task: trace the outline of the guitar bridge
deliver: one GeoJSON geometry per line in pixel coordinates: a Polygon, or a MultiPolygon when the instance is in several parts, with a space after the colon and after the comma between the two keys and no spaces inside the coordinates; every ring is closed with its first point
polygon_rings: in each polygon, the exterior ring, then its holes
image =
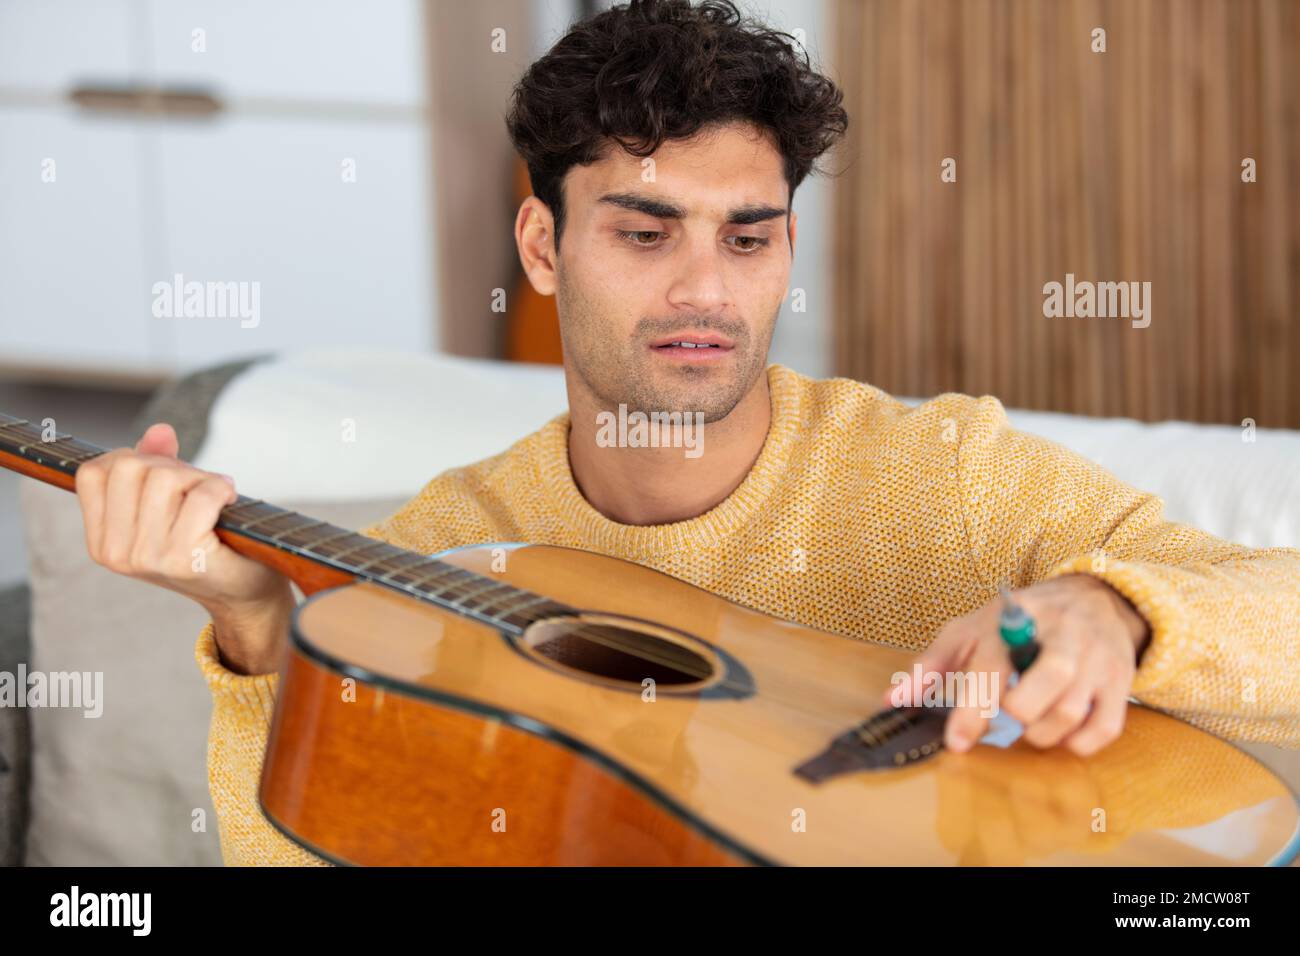
{"type": "Polygon", "coordinates": [[[811,783],[819,783],[832,777],[861,770],[892,769],[925,760],[937,754],[943,747],[943,730],[948,707],[907,707],[882,710],[833,740],[826,750],[795,768],[795,774],[811,783]]]}

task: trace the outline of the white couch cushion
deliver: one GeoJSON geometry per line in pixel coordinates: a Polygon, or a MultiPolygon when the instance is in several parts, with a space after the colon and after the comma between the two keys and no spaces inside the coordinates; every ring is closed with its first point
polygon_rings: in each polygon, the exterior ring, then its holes
{"type": "Polygon", "coordinates": [[[568,407],[562,374],[558,368],[376,349],[325,349],[284,355],[253,366],[227,384],[210,412],[208,433],[194,464],[235,476],[239,492],[263,499],[330,500],[411,496],[429,479],[447,468],[470,463],[500,452],[568,407]]]}
{"type": "Polygon", "coordinates": [[[1047,437],[1095,462],[1129,484],[1163,497],[1169,519],[1190,524],[1232,541],[1254,547],[1300,546],[1300,432],[1281,429],[1255,429],[1253,442],[1243,441],[1243,428],[1227,425],[1205,425],[1174,421],[1148,424],[1128,419],[1109,419],[1008,409],[1008,417],[1015,428],[1047,437]]]}

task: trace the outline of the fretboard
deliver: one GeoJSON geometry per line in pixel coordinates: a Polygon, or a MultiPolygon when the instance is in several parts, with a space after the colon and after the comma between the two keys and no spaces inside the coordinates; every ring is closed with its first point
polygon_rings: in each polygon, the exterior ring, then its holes
{"type": "MultiPolygon", "coordinates": [[[[445,561],[407,550],[260,500],[242,496],[222,511],[217,527],[406,594],[515,634],[539,619],[576,613],[573,608],[487,575],[468,571],[445,561]]],[[[107,450],[20,419],[0,414],[0,451],[72,477],[79,466],[107,450]]]]}

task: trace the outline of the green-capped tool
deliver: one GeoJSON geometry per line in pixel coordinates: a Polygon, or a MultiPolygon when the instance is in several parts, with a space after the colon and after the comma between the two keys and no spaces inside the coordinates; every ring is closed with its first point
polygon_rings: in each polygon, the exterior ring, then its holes
{"type": "Polygon", "coordinates": [[[999,588],[1003,601],[1003,605],[999,619],[999,634],[1008,647],[1011,659],[1017,671],[1022,673],[1029,668],[1037,657],[1040,646],[1035,640],[1036,628],[1034,620],[1017,604],[1012,600],[1009,590],[1005,587],[999,588]]]}

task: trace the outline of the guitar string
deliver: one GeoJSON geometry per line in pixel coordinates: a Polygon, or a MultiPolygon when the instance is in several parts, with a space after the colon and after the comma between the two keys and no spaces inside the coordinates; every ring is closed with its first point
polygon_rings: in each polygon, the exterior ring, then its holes
{"type": "MultiPolygon", "coordinates": [[[[488,592],[496,588],[506,588],[512,591],[525,591],[530,598],[552,599],[545,595],[529,592],[507,582],[496,582],[481,574],[451,564],[436,574],[414,579],[411,585],[430,584],[439,577],[457,574],[471,575],[471,580],[444,587],[437,587],[433,594],[417,590],[413,596],[440,607],[432,598],[442,598],[453,606],[444,609],[474,620],[473,612],[492,605],[500,598],[487,602],[479,608],[468,608],[457,604],[458,600],[488,592]],[[459,596],[456,590],[479,584],[478,590],[459,596]],[[486,581],[488,586],[480,586],[486,581]]],[[[254,507],[264,502],[249,502],[230,506],[224,512],[234,515],[242,524],[231,530],[247,531],[254,524],[290,517],[305,518],[308,523],[298,527],[290,527],[276,533],[277,540],[301,553],[336,560],[354,552],[361,552],[370,547],[394,546],[382,541],[357,534],[366,543],[332,554],[312,552],[310,540],[299,544],[287,539],[313,524],[314,519],[270,505],[274,512],[257,518],[247,518],[238,514],[238,509],[254,507]]],[[[644,647],[625,640],[599,635],[588,627],[578,625],[565,632],[630,657],[681,672],[698,680],[705,680],[714,674],[713,669],[701,671],[662,655],[647,651],[644,647]]],[[[386,582],[372,571],[363,567],[353,567],[348,572],[379,584],[395,584],[399,582],[386,582]]],[[[745,686],[723,679],[711,686],[726,686],[738,691],[746,690],[745,686]]],[[[412,567],[391,570],[387,573],[410,573],[412,567]]],[[[382,558],[374,563],[379,565],[402,556],[382,558]]],[[[570,616],[561,614],[539,620],[555,619],[570,616]]],[[[504,617],[489,614],[504,624],[504,617]]]]}
{"type": "MultiPolygon", "coordinates": [[[[655,664],[693,677],[697,680],[704,680],[713,675],[712,670],[702,672],[691,668],[677,660],[647,652],[643,646],[636,646],[624,641],[600,636],[588,628],[580,626],[567,630],[567,634],[577,636],[587,641],[633,658],[655,664]]],[[[84,444],[70,436],[60,436],[51,442],[40,441],[42,445],[61,455],[60,464],[68,463],[81,464],[106,452],[90,445],[90,450],[73,454],[64,454],[53,446],[69,440],[84,444]]],[[[897,710],[890,711],[886,710],[878,713],[863,723],[875,726],[886,725],[881,731],[887,736],[908,719],[897,710]]],[[[829,727],[841,727],[843,722],[832,720],[821,713],[810,711],[782,698],[764,694],[764,700],[814,718],[829,727]]],[[[415,579],[412,584],[431,582],[438,577],[457,572],[474,575],[474,581],[452,586],[451,591],[454,595],[455,588],[471,583],[477,583],[485,576],[454,566],[428,577],[415,579]]],[[[748,691],[749,687],[724,678],[708,686],[725,687],[741,693],[748,691]]],[[[276,513],[259,519],[264,521],[289,516],[307,518],[299,513],[280,509],[273,505],[267,506],[278,509],[276,513]]],[[[454,596],[446,600],[454,606],[444,609],[473,620],[473,615],[466,612],[474,610],[456,606],[454,596]]],[[[288,537],[316,524],[308,518],[308,524],[276,533],[288,537]]],[[[437,607],[442,606],[430,600],[430,595],[417,591],[414,595],[402,588],[402,592],[437,607]]],[[[522,590],[503,581],[472,593],[481,594],[495,587],[506,587],[517,591],[522,590]]],[[[383,582],[365,571],[358,571],[357,576],[382,584],[383,582]]],[[[263,502],[247,502],[230,506],[226,511],[233,511],[239,508],[263,502]]],[[[389,573],[399,573],[412,570],[417,564],[406,567],[391,569],[389,573]]],[[[302,549],[310,554],[310,541],[301,545],[289,544],[289,546],[302,549]]],[[[368,545],[362,545],[339,554],[364,550],[368,545]]],[[[10,423],[0,428],[12,428],[24,423],[10,423]]],[[[553,600],[545,595],[537,594],[533,597],[545,600],[553,600]]],[[[377,545],[387,544],[376,539],[366,539],[377,545]]],[[[422,560],[429,560],[413,552],[407,552],[422,560]]],[[[390,559],[384,558],[375,563],[382,564],[390,559]]],[[[447,593],[444,589],[439,596],[447,597],[447,593]]],[[[482,607],[490,606],[496,601],[490,601],[482,607]]],[[[548,618],[541,618],[531,624],[548,618]]],[[[339,557],[335,556],[320,555],[326,557],[339,557]]],[[[344,532],[350,535],[356,532],[344,532]]],[[[496,615],[490,615],[500,620],[496,615]]]]}
{"type": "MultiPolygon", "coordinates": [[[[454,593],[457,588],[489,580],[486,575],[448,564],[444,570],[422,579],[415,579],[412,584],[432,581],[449,574],[467,574],[472,576],[471,580],[448,588],[441,588],[433,594],[417,591],[413,594],[402,587],[401,592],[426,604],[471,620],[478,620],[470,613],[473,609],[455,606],[455,598],[447,596],[454,593]],[[454,607],[446,607],[431,599],[436,596],[440,596],[449,601],[454,607]]],[[[712,676],[713,671],[701,672],[690,669],[674,660],[646,651],[642,646],[630,644],[626,641],[607,638],[596,634],[586,627],[580,626],[569,629],[566,633],[579,636],[588,641],[634,658],[652,663],[688,674],[702,680],[712,676]]],[[[852,717],[847,720],[835,719],[822,712],[809,710],[786,698],[765,693],[763,700],[789,711],[799,713],[832,730],[841,730],[852,717]]],[[[864,723],[881,728],[882,737],[888,737],[912,719],[900,709],[881,710],[865,719],[858,718],[859,724],[849,730],[860,729],[864,723]]],[[[368,543],[341,552],[337,555],[318,555],[310,551],[310,541],[301,545],[286,541],[282,542],[290,547],[305,549],[310,556],[334,558],[373,546],[381,546],[389,543],[347,531],[348,536],[355,535],[368,543]]],[[[707,687],[725,687],[742,694],[750,690],[749,685],[722,678],[707,687]]],[[[523,591],[532,597],[554,601],[549,596],[526,590],[505,582],[494,582],[494,586],[506,587],[516,591],[523,591]]],[[[357,570],[356,577],[382,585],[386,583],[369,571],[357,570]]],[[[278,509],[278,513],[264,516],[258,521],[268,521],[276,518],[293,516],[307,518],[303,515],[278,509]]],[[[288,539],[311,524],[296,527],[290,527],[276,534],[288,539]]],[[[247,502],[241,505],[232,505],[227,510],[232,511],[242,508],[254,507],[265,502],[247,502]]],[[[532,624],[547,620],[555,620],[571,616],[571,614],[561,614],[528,622],[532,624]]],[[[413,565],[396,571],[395,573],[409,572],[419,565],[413,565]]],[[[617,612],[594,612],[617,616],[617,612]]],[[[385,558],[374,563],[380,564],[391,559],[385,558]]],[[[495,602],[489,601],[483,607],[491,606],[495,602]]],[[[572,612],[581,613],[576,607],[572,612]]],[[[278,506],[266,504],[272,509],[278,506]]],[[[482,593],[490,588],[473,593],[482,593]]],[[[420,556],[424,560],[432,559],[420,556]]]]}
{"type": "MultiPolygon", "coordinates": [[[[700,681],[708,679],[715,672],[711,669],[701,671],[666,656],[647,652],[645,648],[619,639],[600,636],[588,628],[580,626],[566,630],[566,634],[577,636],[591,643],[648,663],[656,664],[668,670],[674,670],[700,681]]],[[[445,589],[439,588],[434,597],[442,597],[453,606],[449,610],[472,619],[472,612],[476,609],[459,606],[456,602],[471,595],[457,595],[455,590],[469,584],[480,584],[483,576],[454,566],[426,579],[417,578],[410,583],[417,585],[457,571],[475,576],[471,581],[455,584],[445,589]]],[[[50,451],[61,455],[61,463],[72,463],[78,464],[104,453],[100,449],[85,454],[65,455],[53,446],[72,437],[57,435],[53,441],[41,441],[50,451]]],[[[284,517],[307,517],[270,505],[277,510],[254,521],[240,517],[242,524],[235,529],[245,533],[251,528],[252,524],[284,517]]],[[[487,588],[480,587],[473,594],[481,594],[497,587],[522,590],[506,582],[491,582],[487,588]]],[[[335,560],[355,551],[362,551],[370,545],[360,545],[334,555],[320,555],[335,560]]],[[[298,528],[289,528],[277,533],[287,538],[311,525],[314,519],[308,519],[309,523],[298,528]]],[[[383,583],[370,572],[362,568],[349,569],[363,578],[383,583]]],[[[712,686],[727,686],[739,691],[747,688],[724,679],[712,686]]],[[[300,545],[284,542],[296,550],[310,552],[311,543],[307,541],[300,545]]],[[[222,511],[232,513],[249,504],[235,504],[222,511]]],[[[24,423],[10,423],[0,428],[15,428],[24,423]]],[[[390,569],[389,573],[412,570],[410,568],[390,569]]],[[[427,599],[431,596],[417,591],[416,597],[423,597],[427,599]]],[[[369,538],[377,546],[385,543],[369,538]]],[[[382,564],[389,559],[384,557],[376,563],[382,564]]],[[[535,596],[549,600],[544,594],[535,596]]],[[[483,605],[483,607],[491,606],[494,601],[483,605]]],[[[497,615],[489,615],[500,620],[497,615]]]]}

